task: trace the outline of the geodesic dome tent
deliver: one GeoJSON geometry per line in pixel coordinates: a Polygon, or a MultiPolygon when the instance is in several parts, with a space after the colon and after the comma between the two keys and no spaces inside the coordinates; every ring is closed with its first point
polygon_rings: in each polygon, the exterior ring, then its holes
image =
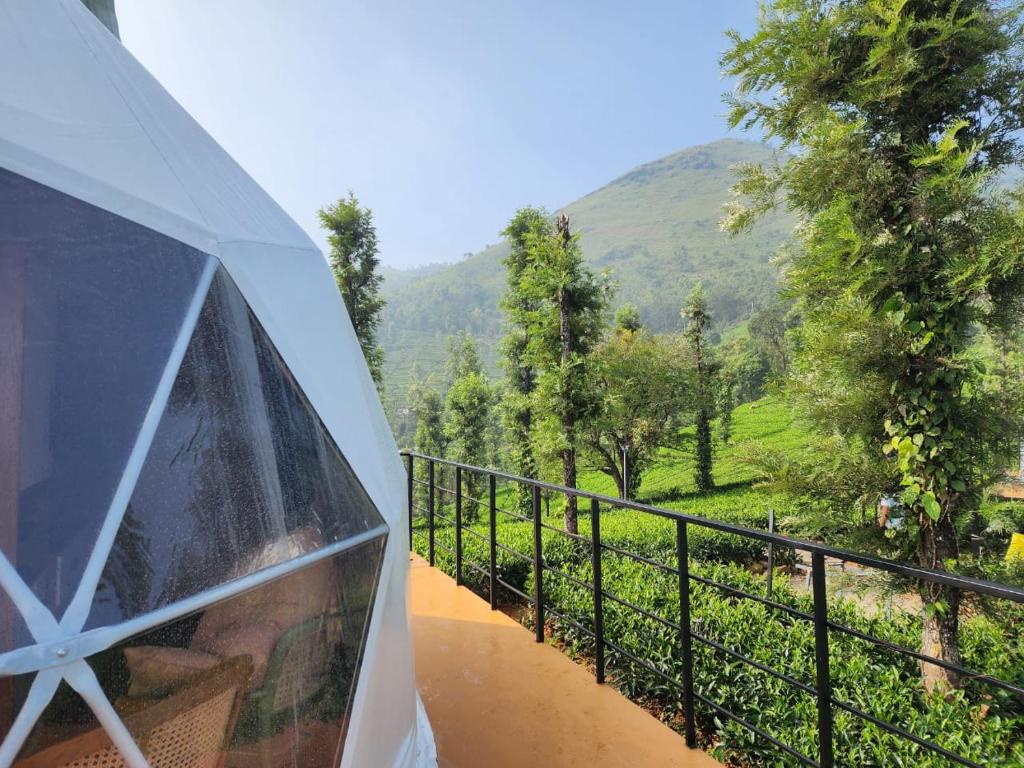
{"type": "Polygon", "coordinates": [[[425,766],[433,763],[431,732],[416,698],[405,601],[406,561],[405,475],[361,352],[323,256],[303,232],[186,113],[77,0],[0,1],[0,734],[0,766],[425,766]]]}

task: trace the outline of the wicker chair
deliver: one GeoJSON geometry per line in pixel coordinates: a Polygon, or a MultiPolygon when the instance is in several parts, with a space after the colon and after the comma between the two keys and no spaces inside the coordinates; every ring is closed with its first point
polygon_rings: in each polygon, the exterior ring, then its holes
{"type": "Polygon", "coordinates": [[[269,660],[263,684],[259,688],[248,693],[242,719],[245,724],[240,730],[240,737],[247,729],[263,738],[276,732],[282,718],[290,720],[294,713],[303,711],[315,701],[317,697],[331,681],[332,663],[337,661],[340,652],[342,633],[342,617],[338,614],[328,614],[309,619],[285,632],[277,642],[269,660]]]}
{"type": "MultiPolygon", "coordinates": [[[[240,656],[225,662],[203,674],[177,693],[160,700],[134,701],[119,707],[123,721],[138,743],[151,768],[222,768],[230,745],[246,686],[253,669],[249,656],[240,656]]],[[[96,728],[78,736],[62,741],[14,764],[14,768],[122,768],[126,765],[119,751],[102,728],[96,728]]]]}

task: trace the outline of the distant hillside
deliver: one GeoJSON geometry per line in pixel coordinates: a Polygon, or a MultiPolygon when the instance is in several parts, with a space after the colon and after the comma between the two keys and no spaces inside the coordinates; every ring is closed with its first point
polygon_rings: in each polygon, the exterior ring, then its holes
{"type": "MultiPolygon", "coordinates": [[[[574,229],[580,229],[585,258],[594,269],[608,270],[618,287],[614,307],[629,301],[637,305],[645,322],[658,332],[679,329],[679,309],[694,282],[703,281],[720,328],[749,315],[751,306],[765,302],[776,290],[776,269],[768,262],[792,230],[792,221],[786,214],[771,215],[748,234],[733,238],[719,231],[719,223],[733,178],[731,167],[738,163],[770,159],[772,150],[758,143],[727,139],[685,150],[641,166],[565,207],[574,229]]],[[[493,369],[503,321],[497,304],[506,284],[501,260],[508,248],[499,243],[456,263],[408,271],[387,270],[384,291],[387,304],[379,336],[385,351],[387,399],[393,411],[403,400],[414,364],[422,376],[442,369],[449,335],[466,329],[481,340],[482,356],[493,369]]]]}
{"type": "Polygon", "coordinates": [[[385,266],[381,266],[381,273],[385,282],[385,290],[389,295],[393,295],[405,286],[437,272],[443,271],[453,265],[449,263],[435,263],[412,269],[401,269],[385,266]]]}

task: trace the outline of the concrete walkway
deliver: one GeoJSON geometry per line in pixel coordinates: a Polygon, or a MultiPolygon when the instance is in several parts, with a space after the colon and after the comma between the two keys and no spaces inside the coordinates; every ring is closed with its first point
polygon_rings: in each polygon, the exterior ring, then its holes
{"type": "Polygon", "coordinates": [[[686,748],[683,738],[610,687],[597,685],[589,672],[549,645],[535,643],[532,633],[499,611],[491,612],[487,603],[465,588],[456,587],[453,580],[415,556],[411,560],[410,595],[418,687],[435,732],[441,768],[720,768],[720,764],[704,753],[686,748]]]}

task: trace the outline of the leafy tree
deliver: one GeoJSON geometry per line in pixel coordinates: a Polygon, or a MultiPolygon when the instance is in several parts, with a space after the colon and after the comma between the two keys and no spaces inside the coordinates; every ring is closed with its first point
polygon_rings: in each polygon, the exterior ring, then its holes
{"type": "MultiPolygon", "coordinates": [[[[442,398],[436,389],[415,382],[409,389],[408,400],[416,424],[413,445],[415,451],[430,456],[444,457],[447,450],[447,437],[444,430],[444,406],[442,398]]],[[[417,502],[420,507],[427,508],[427,489],[417,484],[416,490],[417,502]]]]}
{"type": "MultiPolygon", "coordinates": [[[[1021,159],[1020,131],[1024,124],[1021,6],[989,0],[773,0],[763,5],[757,30],[750,38],[731,32],[732,45],[722,58],[726,73],[739,79],[737,91],[729,97],[731,124],[758,128],[800,154],[778,167],[746,166],[735,188],[740,197],[726,222],[739,229],[782,202],[801,217],[800,246],[787,271],[788,287],[816,335],[822,335],[810,356],[830,364],[804,368],[810,385],[827,383],[833,363],[841,366],[846,341],[865,351],[841,321],[848,316],[886,343],[873,351],[877,369],[859,369],[865,382],[851,381],[852,392],[832,401],[863,403],[865,413],[842,415],[847,424],[862,423],[866,442],[889,457],[911,517],[909,530],[920,565],[947,569],[958,558],[957,523],[978,505],[981,490],[1007,463],[1018,428],[1007,422],[1009,411],[984,381],[985,374],[970,346],[976,327],[1013,325],[1018,319],[1024,282],[1024,237],[1019,207],[990,189],[994,172],[1021,159]]],[[[959,593],[937,585],[924,589],[923,651],[958,662],[959,593]]],[[[955,673],[923,663],[925,685],[958,683],[955,673]]]]}
{"type": "Polygon", "coordinates": [[[771,375],[771,364],[764,352],[755,342],[748,338],[732,340],[720,346],[719,350],[723,363],[723,375],[736,385],[733,393],[736,406],[737,405],[758,399],[763,395],[771,375]]]}
{"type": "Polygon", "coordinates": [[[694,407],[696,432],[695,455],[695,486],[700,493],[714,489],[713,470],[713,448],[711,428],[711,421],[714,416],[718,386],[718,377],[721,367],[708,338],[712,319],[709,311],[707,297],[702,285],[698,282],[692,289],[680,314],[686,324],[684,338],[691,357],[694,374],[694,407]]]}
{"type": "Polygon", "coordinates": [[[382,387],[383,353],[377,342],[376,333],[381,321],[381,313],[385,303],[380,294],[383,278],[379,271],[377,236],[371,210],[361,207],[351,190],[347,196],[318,211],[321,226],[328,231],[329,262],[371,374],[378,388],[382,387]]]}
{"type": "MultiPolygon", "coordinates": [[[[550,216],[541,208],[525,207],[517,211],[502,234],[508,241],[511,250],[503,262],[506,268],[507,284],[506,292],[500,303],[506,319],[507,331],[500,345],[500,364],[506,375],[506,386],[500,403],[507,438],[504,442],[507,446],[509,461],[514,472],[525,477],[537,477],[538,466],[533,447],[533,411],[532,398],[537,382],[537,372],[528,352],[528,334],[532,316],[537,309],[536,299],[523,291],[523,276],[530,265],[529,241],[551,231],[550,216]]],[[[515,484],[516,504],[520,515],[532,514],[532,491],[527,485],[515,484]]]]}
{"type": "MultiPolygon", "coordinates": [[[[476,466],[484,466],[490,462],[488,437],[491,433],[491,414],[492,394],[489,383],[484,375],[475,343],[469,333],[452,338],[448,367],[451,379],[445,400],[445,416],[444,433],[447,440],[448,458],[476,466]]],[[[463,480],[467,495],[478,499],[479,478],[472,473],[463,473],[463,480]]],[[[463,507],[468,520],[475,519],[479,511],[476,504],[471,502],[463,507]]]]}
{"type": "Polygon", "coordinates": [[[716,410],[719,415],[719,431],[722,444],[728,444],[732,436],[732,422],[733,412],[737,405],[736,398],[737,382],[735,374],[732,370],[723,367],[720,378],[716,402],[716,410]]]}
{"type": "Polygon", "coordinates": [[[416,418],[416,428],[413,442],[415,451],[431,456],[444,457],[447,449],[447,438],[444,431],[444,405],[440,394],[434,389],[417,383],[410,386],[409,395],[410,408],[416,418]]]}
{"type": "Polygon", "coordinates": [[[466,331],[451,336],[448,341],[448,355],[445,365],[445,371],[448,378],[449,388],[455,381],[474,373],[482,374],[483,368],[476,342],[472,335],[466,331]]]}
{"type": "Polygon", "coordinates": [[[615,327],[618,334],[625,332],[631,332],[635,333],[643,329],[643,324],[640,317],[639,311],[635,305],[630,303],[625,303],[616,310],[614,322],[615,327]]]}
{"type": "Polygon", "coordinates": [[[761,350],[769,362],[773,377],[780,379],[785,377],[789,370],[790,358],[790,344],[786,334],[799,323],[790,305],[776,299],[752,314],[749,324],[750,337],[761,350]]]}
{"type": "Polygon", "coordinates": [[[614,479],[620,498],[636,498],[644,471],[649,467],[658,448],[663,445],[675,419],[684,409],[689,395],[688,370],[675,347],[662,337],[650,334],[639,323],[639,317],[620,309],[616,316],[617,326],[613,334],[594,350],[592,364],[601,408],[587,421],[584,431],[589,455],[598,470],[614,479]],[[627,489],[624,481],[623,452],[628,456],[627,489]]]}
{"type": "MultiPolygon", "coordinates": [[[[582,427],[599,410],[600,400],[595,389],[589,356],[601,338],[610,290],[607,280],[594,275],[584,264],[578,234],[570,234],[568,217],[558,217],[554,234],[542,227],[526,234],[528,265],[521,278],[521,291],[532,304],[527,325],[527,357],[538,372],[537,384],[533,395],[534,413],[540,417],[539,431],[542,447],[560,456],[562,467],[562,483],[571,488],[577,484],[577,454],[582,444],[582,427]]],[[[569,497],[565,509],[565,529],[574,534],[578,531],[576,498],[569,497]]]]}

